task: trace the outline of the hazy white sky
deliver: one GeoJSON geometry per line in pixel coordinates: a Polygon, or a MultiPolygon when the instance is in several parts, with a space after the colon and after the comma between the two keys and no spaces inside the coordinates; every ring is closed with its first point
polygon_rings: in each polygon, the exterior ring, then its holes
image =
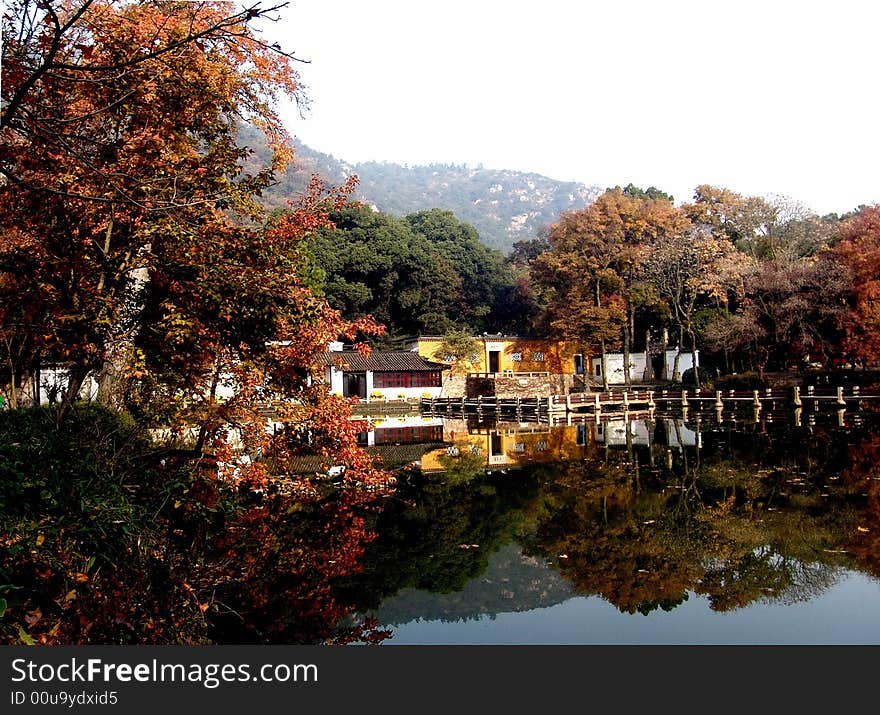
{"type": "Polygon", "coordinates": [[[880,201],[880,61],[880,3],[866,0],[813,1],[611,0],[604,1],[522,0],[294,0],[270,33],[309,64],[299,66],[311,105],[302,119],[291,106],[283,111],[290,133],[312,147],[346,161],[386,160],[411,165],[435,162],[518,170],[589,184],[655,186],[674,195],[677,202],[691,199],[696,185],[706,182],[751,195],[782,194],[800,201],[818,213],[837,212],[880,201]]]}

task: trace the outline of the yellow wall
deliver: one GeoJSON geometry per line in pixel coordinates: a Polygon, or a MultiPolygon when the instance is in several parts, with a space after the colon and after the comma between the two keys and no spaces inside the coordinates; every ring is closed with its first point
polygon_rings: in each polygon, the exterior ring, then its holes
{"type": "MultiPolygon", "coordinates": [[[[517,372],[541,372],[570,375],[575,373],[573,355],[585,352],[572,343],[553,339],[531,339],[512,336],[475,336],[482,344],[482,349],[478,355],[478,360],[467,369],[468,372],[483,373],[489,372],[489,351],[497,351],[499,360],[498,372],[510,371],[517,372]],[[536,353],[543,353],[543,360],[536,359],[536,353]]],[[[418,354],[429,360],[440,360],[433,354],[443,342],[443,337],[420,337],[418,341],[418,354]]],[[[589,366],[589,354],[585,354],[585,363],[589,366]]]]}
{"type": "Polygon", "coordinates": [[[487,467],[520,465],[537,463],[569,461],[583,457],[584,449],[593,442],[592,429],[587,425],[579,430],[577,425],[549,428],[538,425],[528,428],[512,427],[508,429],[501,425],[496,428],[479,431],[468,432],[464,421],[447,421],[444,437],[448,447],[428,452],[420,458],[422,471],[445,471],[444,461],[450,456],[469,455],[480,458],[487,467]]]}

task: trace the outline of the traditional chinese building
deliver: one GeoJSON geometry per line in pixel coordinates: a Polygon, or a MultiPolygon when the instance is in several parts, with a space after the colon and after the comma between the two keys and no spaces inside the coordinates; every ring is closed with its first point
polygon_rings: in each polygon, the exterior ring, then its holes
{"type": "Polygon", "coordinates": [[[318,356],[317,363],[324,366],[324,380],[330,387],[332,393],[348,397],[355,397],[368,401],[372,399],[414,399],[439,396],[442,388],[442,373],[449,368],[442,363],[429,361],[417,353],[410,351],[386,351],[376,350],[365,356],[356,350],[344,350],[341,343],[331,343],[329,351],[318,356]]]}

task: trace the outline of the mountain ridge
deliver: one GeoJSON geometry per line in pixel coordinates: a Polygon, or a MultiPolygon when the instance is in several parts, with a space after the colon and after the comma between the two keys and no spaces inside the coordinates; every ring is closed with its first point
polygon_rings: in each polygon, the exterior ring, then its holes
{"type": "MultiPolygon", "coordinates": [[[[515,242],[535,238],[556,221],[563,212],[587,207],[603,191],[598,187],[576,182],[555,180],[536,173],[439,163],[411,166],[379,161],[349,163],[313,149],[295,138],[293,143],[294,161],[284,174],[279,176],[276,184],[263,191],[262,202],[270,209],[286,206],[288,201],[306,190],[312,175],[316,174],[332,185],[341,185],[355,174],[358,180],[354,198],[388,214],[402,216],[424,209],[437,208],[452,211],[459,220],[474,226],[484,244],[508,254],[515,242]]],[[[266,150],[254,131],[244,136],[242,143],[253,148],[257,158],[262,159],[266,150]]]]}

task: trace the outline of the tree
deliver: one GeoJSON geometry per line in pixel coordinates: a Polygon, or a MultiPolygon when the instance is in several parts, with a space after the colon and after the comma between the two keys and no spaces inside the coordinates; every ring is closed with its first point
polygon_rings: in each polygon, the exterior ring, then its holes
{"type": "Polygon", "coordinates": [[[637,199],[660,200],[664,200],[674,204],[674,197],[652,186],[647,189],[643,189],[634,185],[633,183],[630,183],[622,189],[618,186],[614,188],[620,190],[626,195],[637,199]]]}
{"type": "Polygon", "coordinates": [[[461,279],[459,291],[453,298],[452,310],[456,323],[469,326],[475,333],[494,328],[493,314],[498,312],[498,298],[503,288],[513,283],[513,278],[500,252],[483,245],[475,228],[458,220],[452,212],[439,209],[429,209],[407,215],[405,219],[415,233],[425,237],[438,252],[449,262],[461,279]]]}
{"type": "Polygon", "coordinates": [[[721,288],[714,281],[720,261],[735,249],[728,243],[715,239],[706,231],[694,230],[688,233],[682,232],[670,235],[656,245],[647,262],[646,270],[647,278],[657,289],[660,295],[670,302],[673,318],[679,329],[679,341],[673,367],[673,381],[680,381],[679,358],[683,347],[684,335],[688,335],[693,355],[694,374],[696,386],[700,387],[699,371],[696,356],[696,338],[694,326],[694,317],[697,306],[697,299],[702,295],[720,292],[721,288]]]}
{"type": "Polygon", "coordinates": [[[19,380],[47,360],[67,367],[70,378],[57,415],[63,421],[87,376],[128,361],[147,282],[159,285],[209,242],[217,253],[240,239],[244,230],[233,222],[255,219],[258,209],[253,197],[290,155],[282,146],[284,131],[271,105],[278,92],[299,95],[291,58],[263,42],[247,23],[270,12],[256,6],[230,15],[226,3],[116,3],[105,0],[16,0],[4,16],[2,143],[0,147],[0,171],[6,179],[0,190],[0,311],[9,349],[4,356],[19,380]],[[259,123],[276,149],[275,163],[254,175],[242,175],[239,165],[248,152],[236,145],[237,125],[242,116],[259,123]]]}
{"type": "Polygon", "coordinates": [[[603,383],[607,390],[607,372],[606,343],[613,343],[620,337],[620,329],[627,318],[618,292],[619,282],[611,267],[612,255],[609,243],[601,231],[592,230],[591,215],[587,210],[564,213],[557,224],[551,228],[548,238],[552,248],[538,255],[532,265],[532,277],[543,289],[547,305],[548,323],[553,331],[565,338],[584,342],[591,347],[598,345],[601,352],[603,383]]]}
{"type": "Polygon", "coordinates": [[[449,259],[422,234],[414,232],[407,221],[375,211],[367,206],[358,204],[345,207],[331,213],[332,225],[316,232],[309,242],[307,251],[326,275],[324,292],[330,305],[350,320],[370,314],[383,324],[394,338],[427,332],[437,334],[452,328],[460,318],[462,309],[459,300],[462,289],[462,279],[449,259]]]}
{"type": "Polygon", "coordinates": [[[760,251],[761,239],[769,234],[773,225],[777,219],[777,210],[762,197],[745,197],[733,191],[708,185],[701,185],[695,188],[694,201],[683,207],[691,221],[696,225],[708,227],[717,238],[724,237],[744,252],[755,257],[760,251]]]}
{"type": "Polygon", "coordinates": [[[868,364],[880,361],[880,206],[864,207],[857,215],[846,220],[840,227],[841,240],[832,249],[831,256],[848,271],[851,281],[847,297],[849,312],[840,320],[844,333],[842,348],[845,355],[868,364]]]}
{"type": "Polygon", "coordinates": [[[143,172],[158,150],[156,134],[167,130],[168,109],[191,119],[197,115],[208,123],[201,135],[225,132],[222,120],[227,112],[253,118],[260,124],[275,152],[282,151],[287,134],[268,106],[279,91],[296,96],[299,80],[291,65],[292,55],[266,43],[248,24],[259,18],[269,19],[287,3],[265,8],[256,3],[231,14],[227,3],[145,3],[104,0],[12,0],[3,18],[3,107],[0,124],[4,137],[0,171],[12,185],[119,206],[130,203],[154,210],[169,210],[195,199],[174,182],[189,177],[194,167],[185,160],[172,172],[143,172]],[[185,106],[173,77],[192,86],[185,106]],[[47,157],[53,164],[64,163],[53,172],[45,170],[47,157]],[[234,95],[236,108],[231,110],[228,95],[234,95]],[[211,104],[218,99],[222,102],[218,112],[211,104]]]}
{"type": "Polygon", "coordinates": [[[314,357],[331,341],[381,332],[373,320],[346,321],[299,280],[305,238],[329,226],[330,213],[340,211],[353,185],[331,193],[317,181],[292,211],[263,229],[254,195],[272,177],[272,166],[256,175],[243,175],[239,165],[248,152],[235,143],[243,113],[280,140],[281,126],[271,104],[278,92],[299,92],[290,57],[267,45],[246,23],[267,12],[256,7],[231,16],[225,3],[30,2],[21,0],[3,18],[10,42],[4,45],[4,115],[2,161],[8,182],[0,188],[0,320],[12,382],[46,360],[69,368],[69,385],[55,418],[59,426],[68,415],[84,378],[113,362],[117,367],[118,407],[130,408],[145,425],[170,427],[171,440],[153,457],[187,461],[209,452],[228,454],[228,471],[261,483],[269,467],[257,457],[269,453],[280,455],[273,467],[286,474],[284,456],[310,449],[351,461],[349,478],[367,483],[383,477],[357,449],[343,414],[347,408],[309,380],[314,357]],[[288,428],[270,440],[260,405],[278,396],[292,397],[278,416],[288,428]],[[242,444],[240,453],[229,452],[232,432],[242,444]],[[307,432],[310,439],[298,446],[295,435],[307,432]],[[217,399],[222,386],[233,396],[227,400],[217,399]]]}
{"type": "Polygon", "coordinates": [[[351,420],[351,406],[313,378],[315,358],[332,341],[382,333],[372,318],[348,321],[308,288],[303,246],[309,237],[332,226],[354,184],[332,191],[317,181],[292,209],[264,226],[255,196],[290,153],[278,144],[275,164],[249,175],[240,168],[249,151],[235,142],[242,118],[258,122],[273,142],[283,134],[272,104],[278,91],[300,96],[290,57],[263,42],[247,23],[267,12],[256,7],[229,16],[227,3],[196,3],[18,0],[4,17],[0,224],[0,318],[5,382],[13,396],[34,368],[49,361],[69,369],[68,390],[47,429],[44,409],[17,410],[3,421],[4,447],[4,504],[19,500],[18,512],[2,510],[0,566],[5,584],[27,583],[14,616],[22,629],[21,609],[39,601],[52,610],[57,622],[26,613],[24,637],[40,641],[203,642],[225,614],[247,612],[255,629],[247,638],[270,638],[294,602],[311,604],[319,642],[330,636],[330,625],[348,610],[331,599],[329,580],[348,572],[368,539],[362,512],[390,478],[356,442],[362,424],[351,420]],[[111,409],[91,410],[74,403],[81,383],[113,365],[111,409]],[[301,543],[305,521],[289,517],[306,505],[313,506],[327,544],[305,555],[301,543]],[[21,550],[16,542],[38,545],[46,523],[58,525],[47,551],[21,550]],[[101,558],[100,577],[91,572],[92,555],[101,558]],[[53,456],[39,464],[43,445],[53,456]],[[94,432],[97,443],[77,438],[94,432]]]}
{"type": "Polygon", "coordinates": [[[607,387],[606,343],[623,345],[625,380],[629,384],[629,354],[633,339],[636,310],[650,303],[651,293],[645,287],[644,265],[653,247],[675,237],[690,225],[685,216],[666,199],[650,199],[631,196],[616,188],[604,193],[587,209],[562,215],[559,223],[550,230],[548,238],[553,248],[540,254],[532,263],[534,277],[547,290],[551,324],[566,337],[575,337],[599,344],[602,357],[603,384],[607,387]]]}
{"type": "Polygon", "coordinates": [[[443,340],[433,354],[434,358],[440,361],[452,361],[452,372],[466,374],[479,362],[483,344],[466,330],[453,330],[446,334],[443,340]]]}

